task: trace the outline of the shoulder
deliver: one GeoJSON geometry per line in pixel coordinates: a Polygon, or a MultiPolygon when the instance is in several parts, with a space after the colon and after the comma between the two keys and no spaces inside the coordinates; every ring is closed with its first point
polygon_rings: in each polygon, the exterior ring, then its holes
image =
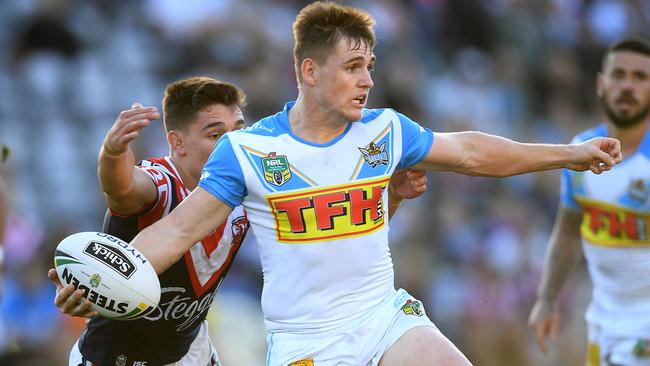
{"type": "Polygon", "coordinates": [[[367,123],[371,122],[380,118],[387,112],[393,117],[396,117],[396,115],[392,109],[383,108],[379,108],[377,109],[363,109],[362,112],[362,116],[360,120],[361,123],[367,123]],[[392,112],[394,113],[389,113],[392,112]]]}
{"type": "Polygon", "coordinates": [[[243,129],[231,132],[231,136],[248,135],[275,136],[277,136],[285,132],[285,130],[282,126],[280,122],[280,114],[283,112],[278,112],[277,114],[273,115],[263,118],[256,122],[252,125],[243,129]]]}
{"type": "Polygon", "coordinates": [[[581,143],[590,139],[597,137],[603,137],[607,136],[607,131],[606,126],[603,122],[602,124],[588,130],[582,132],[578,134],[572,139],[571,143],[581,143]]]}

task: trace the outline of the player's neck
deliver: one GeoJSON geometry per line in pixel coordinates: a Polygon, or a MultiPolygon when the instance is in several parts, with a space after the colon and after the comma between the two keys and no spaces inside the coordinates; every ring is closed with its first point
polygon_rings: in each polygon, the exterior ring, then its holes
{"type": "Polygon", "coordinates": [[[182,182],[186,189],[190,191],[194,190],[198,184],[198,178],[194,178],[189,172],[189,171],[183,162],[183,158],[172,152],[170,155],[170,157],[177,171],[180,176],[182,182]]]}
{"type": "Polygon", "coordinates": [[[310,103],[300,96],[288,114],[289,124],[292,133],[304,140],[319,144],[324,144],[329,142],[342,134],[346,129],[349,123],[332,116],[331,112],[322,109],[315,103],[310,103]]]}
{"type": "Polygon", "coordinates": [[[650,120],[647,118],[641,122],[629,127],[623,128],[618,127],[612,123],[608,123],[608,128],[609,136],[618,139],[621,143],[621,149],[624,157],[634,154],[646,135],[650,124],[650,120]]]}

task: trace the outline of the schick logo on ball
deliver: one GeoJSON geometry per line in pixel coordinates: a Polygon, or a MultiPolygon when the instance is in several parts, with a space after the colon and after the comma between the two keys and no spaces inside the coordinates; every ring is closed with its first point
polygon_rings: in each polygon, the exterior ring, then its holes
{"type": "Polygon", "coordinates": [[[117,249],[107,244],[93,241],[91,241],[84,249],[84,253],[89,255],[104,263],[115,270],[117,272],[128,280],[135,271],[135,267],[128,257],[127,257],[117,249]]]}

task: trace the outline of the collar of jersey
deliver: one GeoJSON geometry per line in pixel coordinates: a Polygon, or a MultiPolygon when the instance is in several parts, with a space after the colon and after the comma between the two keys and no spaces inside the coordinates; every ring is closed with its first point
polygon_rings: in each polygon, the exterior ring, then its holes
{"type": "MultiPolygon", "coordinates": [[[[641,142],[634,153],[630,156],[634,156],[638,154],[644,155],[650,157],[649,153],[650,151],[650,129],[648,129],[645,134],[641,142]]],[[[602,136],[609,137],[608,127],[606,123],[602,123],[600,127],[602,128],[602,136]]],[[[620,164],[624,164],[631,159],[626,156],[620,164]]]]}
{"type": "Polygon", "coordinates": [[[345,131],[338,136],[331,140],[326,143],[321,144],[312,142],[305,140],[294,134],[291,130],[288,119],[288,113],[291,108],[295,105],[295,101],[290,101],[285,104],[283,111],[279,114],[278,119],[279,124],[281,128],[289,135],[294,139],[299,142],[304,144],[316,147],[327,147],[333,145],[344,137],[348,132],[351,129],[352,123],[348,123],[345,131]]]}

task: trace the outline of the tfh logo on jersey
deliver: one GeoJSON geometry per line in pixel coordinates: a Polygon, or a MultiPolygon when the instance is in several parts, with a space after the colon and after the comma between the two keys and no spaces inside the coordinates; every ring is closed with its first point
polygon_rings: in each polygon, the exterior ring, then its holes
{"type": "Polygon", "coordinates": [[[122,253],[108,244],[92,241],[84,248],[84,253],[89,255],[104,263],[126,278],[130,278],[135,271],[135,265],[122,253]]]}
{"type": "Polygon", "coordinates": [[[370,142],[365,148],[359,148],[362,154],[365,161],[373,168],[381,164],[388,165],[388,155],[386,151],[386,142],[384,142],[378,146],[374,142],[370,142]]]}
{"type": "Polygon", "coordinates": [[[578,200],[583,208],[582,213],[583,217],[581,227],[581,232],[585,239],[594,244],[608,246],[646,246],[650,245],[649,229],[650,229],[650,216],[616,206],[603,204],[589,200],[579,199],[578,200]]]}
{"type": "Polygon", "coordinates": [[[384,224],[384,212],[382,196],[384,190],[388,183],[389,177],[379,179],[301,191],[297,193],[268,195],[267,200],[275,217],[276,234],[278,242],[293,243],[306,243],[337,239],[368,234],[381,228],[384,224]]]}
{"type": "Polygon", "coordinates": [[[289,166],[287,157],[284,155],[278,155],[274,152],[270,152],[267,157],[262,157],[261,160],[265,175],[265,180],[268,182],[277,186],[280,186],[287,182],[291,177],[291,171],[289,166]]]}

